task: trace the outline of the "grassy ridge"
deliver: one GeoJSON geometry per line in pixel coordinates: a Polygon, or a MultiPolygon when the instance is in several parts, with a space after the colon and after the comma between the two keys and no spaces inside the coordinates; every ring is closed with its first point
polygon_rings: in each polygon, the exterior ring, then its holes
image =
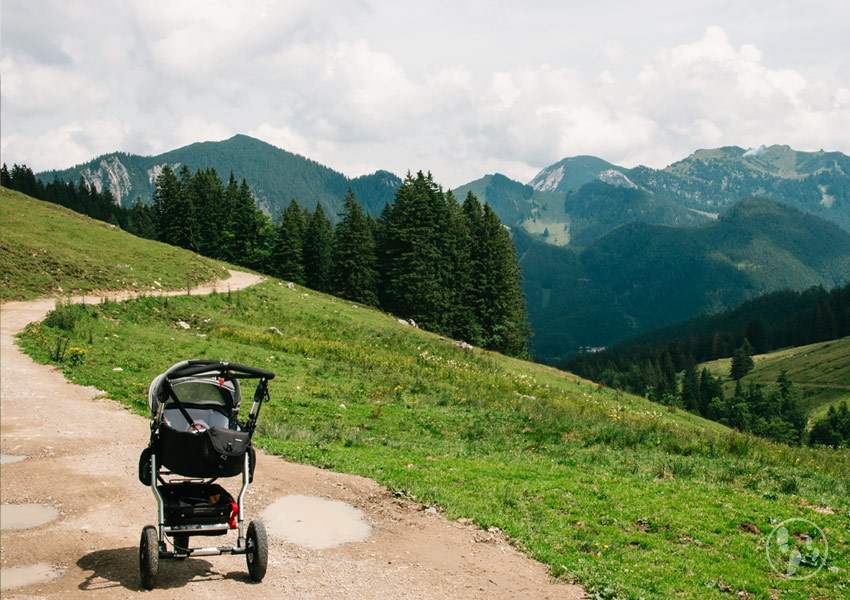
{"type": "Polygon", "coordinates": [[[399,493],[442,508],[450,518],[471,518],[480,526],[502,528],[524,551],[548,564],[554,574],[580,582],[602,597],[728,598],[733,597],[835,598],[848,595],[850,460],[849,452],[786,447],[747,437],[681,411],[670,412],[643,399],[602,388],[558,371],[479,350],[464,350],[449,340],[402,325],[387,315],[304,290],[293,291],[273,281],[247,291],[203,297],[143,298],[125,303],[73,308],[75,324],[71,333],[34,324],[22,338],[29,353],[46,362],[59,335],[70,335],[70,345],[81,349],[66,357],[63,366],[70,379],[95,386],[145,414],[147,387],[153,376],[184,357],[219,358],[267,367],[277,372],[271,389],[274,402],[262,416],[258,444],[287,458],[375,478],[399,493]],[[777,522],[794,517],[810,519],[824,529],[829,540],[830,562],[839,572],[824,570],[804,581],[788,581],[771,571],[765,556],[765,537],[777,522]],[[191,324],[190,330],[175,325],[179,320],[191,324]]]}
{"type": "MultiPolygon", "coordinates": [[[[802,399],[805,410],[810,411],[810,418],[818,418],[825,415],[830,405],[838,405],[842,400],[850,402],[850,337],[836,340],[781,350],[761,355],[754,356],[754,370],[741,380],[745,388],[750,383],[766,385],[774,384],[782,372],[786,371],[788,377],[802,394],[802,399]]],[[[731,359],[721,359],[700,365],[699,370],[706,366],[713,375],[728,379],[731,366],[731,359]]],[[[724,392],[728,397],[734,394],[735,382],[730,380],[724,383],[724,392]]]]}
{"type": "Polygon", "coordinates": [[[157,242],[139,239],[113,226],[84,216],[59,206],[37,200],[0,186],[0,222],[2,226],[0,240],[0,300],[23,300],[58,294],[72,295],[89,293],[93,291],[131,290],[152,292],[162,289],[177,289],[228,276],[223,263],[202,257],[188,251],[157,242]]]}

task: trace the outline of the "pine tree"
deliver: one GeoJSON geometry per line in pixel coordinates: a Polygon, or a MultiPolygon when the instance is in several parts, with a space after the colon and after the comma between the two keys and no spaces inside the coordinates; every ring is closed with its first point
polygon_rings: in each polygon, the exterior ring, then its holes
{"type": "MultiPolygon", "coordinates": [[[[182,196],[180,182],[172,168],[166,164],[156,178],[156,184],[154,202],[159,240],[169,244],[189,248],[191,244],[191,234],[186,219],[186,213],[182,196]]],[[[81,188],[87,190],[85,183],[81,181],[81,188]]]]}
{"type": "Polygon", "coordinates": [[[227,223],[228,215],[225,204],[225,194],[223,184],[216,171],[210,168],[196,171],[191,180],[189,192],[195,206],[195,213],[196,223],[195,236],[199,253],[214,258],[224,258],[223,241],[224,231],[227,223]]]}
{"type": "Polygon", "coordinates": [[[240,253],[244,250],[238,243],[236,230],[235,213],[239,198],[239,186],[233,171],[231,171],[228,184],[225,189],[224,194],[224,208],[225,220],[221,239],[222,253],[224,259],[235,263],[240,253]]]}
{"type": "Polygon", "coordinates": [[[700,407],[700,386],[695,364],[691,357],[688,362],[683,374],[681,394],[681,403],[684,408],[695,413],[699,413],[700,407]]]}
{"type": "Polygon", "coordinates": [[[661,402],[666,398],[678,396],[677,392],[676,377],[676,371],[670,351],[666,349],[660,354],[658,362],[660,379],[659,381],[659,391],[661,402]]]}
{"type": "Polygon", "coordinates": [[[738,381],[746,375],[753,369],[754,365],[752,357],[752,348],[749,343],[749,341],[745,339],[744,343],[735,352],[732,359],[730,374],[731,379],[738,381]]]}
{"type": "Polygon", "coordinates": [[[447,219],[443,232],[441,247],[445,266],[442,272],[444,278],[440,285],[444,286],[446,305],[444,312],[442,331],[453,337],[475,344],[480,343],[481,332],[472,298],[473,294],[471,245],[472,241],[463,210],[450,190],[445,196],[447,219]]]}
{"type": "Polygon", "coordinates": [[[704,368],[700,377],[699,389],[700,399],[699,411],[702,416],[708,416],[708,409],[712,401],[716,398],[721,402],[725,402],[724,394],[720,380],[713,377],[706,367],[704,368]]]}
{"type": "Polygon", "coordinates": [[[317,202],[316,208],[307,221],[304,237],[303,248],[303,258],[305,282],[308,287],[323,292],[330,292],[332,284],[333,270],[333,250],[334,236],[333,229],[320,202],[317,202]]]}
{"type": "Polygon", "coordinates": [[[479,297],[477,304],[478,312],[477,316],[482,332],[482,341],[485,347],[507,354],[517,356],[526,356],[530,331],[522,286],[521,273],[514,246],[506,229],[490,206],[485,203],[477,243],[477,262],[473,262],[473,271],[476,275],[475,283],[479,297]]]}
{"type": "Polygon", "coordinates": [[[280,225],[277,229],[275,245],[272,257],[272,266],[273,272],[277,277],[303,285],[305,283],[303,257],[303,244],[305,227],[304,214],[294,197],[281,215],[280,225]]]}
{"type": "Polygon", "coordinates": [[[446,266],[441,255],[440,234],[448,219],[443,195],[429,174],[427,178],[421,171],[414,177],[409,174],[396,192],[395,200],[386,219],[386,228],[382,237],[383,247],[379,250],[384,267],[381,289],[381,304],[389,312],[407,318],[411,318],[425,327],[434,330],[439,330],[444,317],[445,301],[445,291],[440,284],[444,278],[441,272],[446,266]]]}
{"type": "Polygon", "coordinates": [[[373,306],[378,306],[377,286],[378,280],[374,242],[369,221],[360,204],[356,200],[353,192],[350,188],[344,200],[344,210],[341,221],[337,227],[334,238],[334,293],[349,300],[373,306]]]}
{"type": "Polygon", "coordinates": [[[157,238],[153,207],[146,205],[142,202],[141,198],[137,198],[133,205],[130,214],[130,223],[128,229],[129,232],[140,237],[151,239],[157,238]]]}

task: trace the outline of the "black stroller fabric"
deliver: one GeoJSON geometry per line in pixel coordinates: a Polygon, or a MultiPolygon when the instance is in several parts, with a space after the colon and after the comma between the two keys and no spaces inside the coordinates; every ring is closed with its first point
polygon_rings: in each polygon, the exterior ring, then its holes
{"type": "Polygon", "coordinates": [[[156,442],[157,446],[155,451],[161,465],[173,472],[188,477],[206,478],[235,476],[242,472],[245,454],[250,446],[250,436],[245,432],[217,427],[211,428],[199,433],[180,431],[162,423],[156,442]]]}
{"type": "MultiPolygon", "coordinates": [[[[149,402],[152,418],[152,433],[150,445],[140,456],[139,478],[144,485],[151,485],[150,467],[151,453],[156,455],[158,465],[173,473],[184,477],[205,479],[237,476],[243,472],[246,451],[250,459],[249,482],[253,477],[256,455],[251,443],[251,434],[237,418],[241,402],[241,389],[239,381],[232,373],[215,370],[222,365],[216,363],[210,367],[214,370],[204,371],[203,361],[184,361],[154,379],[149,389],[149,402]],[[168,379],[166,375],[180,369],[192,371],[197,362],[197,367],[191,375],[168,379]]],[[[261,377],[274,374],[257,370],[261,377]]],[[[252,371],[246,367],[238,366],[244,370],[252,371]]]]}

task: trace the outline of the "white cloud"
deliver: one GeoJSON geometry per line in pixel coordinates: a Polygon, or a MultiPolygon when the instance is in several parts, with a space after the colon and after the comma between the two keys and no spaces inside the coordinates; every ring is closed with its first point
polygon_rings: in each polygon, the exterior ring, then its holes
{"type": "Polygon", "coordinates": [[[16,134],[4,135],[0,141],[4,158],[12,148],[14,156],[22,158],[13,161],[27,164],[36,171],[46,168],[64,168],[85,162],[97,156],[111,152],[122,147],[128,132],[127,127],[118,119],[112,118],[103,120],[83,121],[73,121],[60,127],[35,136],[16,134]]]}
{"type": "Polygon", "coordinates": [[[182,118],[173,133],[173,138],[178,146],[188,145],[195,142],[210,141],[218,141],[229,138],[238,133],[225,123],[214,121],[210,121],[199,116],[191,115],[182,118]]]}
{"type": "Polygon", "coordinates": [[[452,187],[496,170],[525,181],[543,167],[569,155],[592,154],[626,166],[641,163],[662,167],[700,147],[786,143],[801,149],[827,148],[850,152],[850,80],[822,50],[803,60],[795,38],[789,36],[785,55],[758,32],[778,30],[771,10],[750,34],[712,5],[673,11],[676,28],[637,19],[653,7],[622,8],[616,15],[591,4],[565,14],[562,2],[541,3],[533,12],[511,6],[463,8],[448,1],[426,6],[314,0],[236,2],[189,0],[165,5],[147,2],[41,3],[37,0],[5,0],[2,27],[2,145],[5,161],[27,162],[36,169],[63,168],[113,149],[152,154],[193,142],[246,133],[353,175],[384,168],[403,175],[407,170],[432,169],[437,180],[452,187]],[[607,23],[602,41],[592,24],[607,23]],[[704,27],[706,13],[720,25],[704,27]]]}
{"type": "Polygon", "coordinates": [[[762,143],[785,143],[798,145],[799,149],[815,149],[820,146],[816,140],[831,141],[828,147],[848,149],[838,132],[848,130],[850,116],[844,111],[829,107],[829,100],[835,93],[830,86],[821,82],[811,83],[796,69],[772,69],[764,65],[762,52],[750,44],[735,48],[721,28],[709,27],[701,40],[662,51],[637,76],[638,92],[633,102],[638,112],[659,124],[663,145],[682,150],[733,144],[758,146],[762,143]]]}
{"type": "Polygon", "coordinates": [[[25,58],[18,58],[13,55],[7,54],[0,59],[0,71],[3,77],[2,94],[2,103],[6,109],[26,115],[43,113],[59,109],[70,103],[103,104],[109,97],[109,90],[101,83],[83,74],[69,72],[61,65],[41,63],[25,58]]]}

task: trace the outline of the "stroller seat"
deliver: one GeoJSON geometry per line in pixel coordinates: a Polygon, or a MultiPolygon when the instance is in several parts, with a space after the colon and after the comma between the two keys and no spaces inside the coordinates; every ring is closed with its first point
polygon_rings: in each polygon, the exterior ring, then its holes
{"type": "MultiPolygon", "coordinates": [[[[230,428],[230,424],[229,419],[218,410],[212,409],[186,408],[194,424],[202,426],[202,429],[208,429],[214,427],[230,428]]],[[[189,431],[191,425],[177,407],[163,410],[162,422],[173,429],[180,431],[189,431]]]]}

